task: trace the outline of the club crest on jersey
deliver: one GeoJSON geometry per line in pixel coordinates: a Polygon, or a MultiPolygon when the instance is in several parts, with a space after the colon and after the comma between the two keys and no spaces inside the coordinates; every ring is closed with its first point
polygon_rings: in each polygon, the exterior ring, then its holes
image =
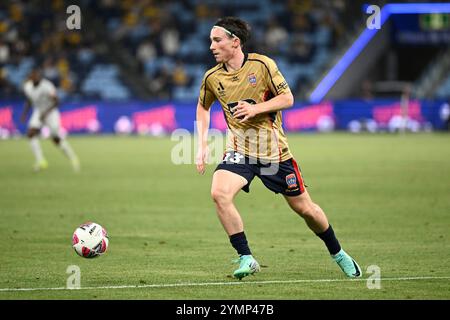
{"type": "Polygon", "coordinates": [[[248,75],[248,80],[250,84],[254,87],[256,87],[256,83],[257,81],[256,77],[254,73],[252,73],[248,75]]]}
{"type": "Polygon", "coordinates": [[[296,174],[290,174],[286,176],[286,182],[288,186],[289,190],[290,189],[298,187],[297,184],[297,179],[295,175],[296,174]]]}

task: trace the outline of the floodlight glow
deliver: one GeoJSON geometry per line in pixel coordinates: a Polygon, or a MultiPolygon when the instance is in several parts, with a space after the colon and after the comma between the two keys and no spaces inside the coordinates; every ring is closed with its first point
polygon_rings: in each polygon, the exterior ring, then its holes
{"type": "MultiPolygon", "coordinates": [[[[319,83],[311,94],[309,100],[313,103],[317,103],[321,101],[340,77],[357,57],[379,30],[380,29],[368,29],[366,28],[360,35],[352,45],[335,65],[319,83]]],[[[450,3],[420,3],[398,4],[393,3],[391,4],[387,4],[380,10],[380,26],[382,26],[392,14],[401,14],[450,13],[450,3]]]]}

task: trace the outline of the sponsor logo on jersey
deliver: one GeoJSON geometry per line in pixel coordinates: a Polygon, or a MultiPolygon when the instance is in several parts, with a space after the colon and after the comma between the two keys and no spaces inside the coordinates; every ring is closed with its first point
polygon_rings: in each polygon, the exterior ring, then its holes
{"type": "Polygon", "coordinates": [[[256,87],[256,83],[257,81],[256,77],[254,73],[252,73],[248,75],[248,80],[250,84],[254,87],[256,87]]]}
{"type": "Polygon", "coordinates": [[[219,96],[222,97],[226,95],[225,89],[222,83],[220,81],[219,83],[219,87],[217,88],[219,96]]]}
{"type": "Polygon", "coordinates": [[[280,84],[278,84],[276,88],[278,92],[282,90],[287,88],[288,86],[288,85],[286,81],[281,82],[280,84]]]}
{"type": "Polygon", "coordinates": [[[295,175],[296,174],[290,174],[286,176],[286,182],[288,186],[289,189],[296,188],[298,187],[297,183],[297,179],[295,175]]]}

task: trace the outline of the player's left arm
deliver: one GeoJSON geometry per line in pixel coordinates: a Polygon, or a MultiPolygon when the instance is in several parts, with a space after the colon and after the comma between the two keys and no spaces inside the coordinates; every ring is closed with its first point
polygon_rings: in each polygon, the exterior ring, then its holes
{"type": "Polygon", "coordinates": [[[255,115],[275,112],[292,107],[294,103],[294,98],[286,81],[273,60],[267,59],[265,64],[267,68],[268,87],[274,95],[274,97],[266,101],[256,104],[251,104],[246,101],[239,101],[237,106],[233,115],[236,118],[243,118],[239,122],[244,122],[256,116],[255,115]]]}
{"type": "Polygon", "coordinates": [[[294,98],[291,92],[287,92],[278,95],[267,101],[260,103],[256,104],[251,104],[246,101],[239,101],[233,116],[235,118],[244,117],[240,122],[244,122],[254,117],[259,114],[269,113],[278,111],[292,107],[294,103],[294,98]]]}

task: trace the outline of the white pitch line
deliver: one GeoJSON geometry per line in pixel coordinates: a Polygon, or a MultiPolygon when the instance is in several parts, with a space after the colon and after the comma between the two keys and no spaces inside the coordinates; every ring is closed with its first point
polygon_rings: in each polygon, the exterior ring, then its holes
{"type": "MultiPolygon", "coordinates": [[[[256,281],[215,282],[195,283],[183,283],[161,284],[137,285],[108,286],[88,287],[82,287],[78,289],[69,289],[65,287],[43,288],[0,288],[0,292],[27,291],[46,291],[69,290],[89,290],[112,289],[125,289],[156,288],[180,287],[203,286],[215,286],[238,285],[252,285],[259,284],[257,285],[270,284],[284,284],[307,283],[337,282],[371,281],[370,279],[360,278],[354,279],[320,279],[310,280],[306,279],[298,280],[278,280],[256,281]]],[[[428,276],[424,277],[409,277],[387,278],[381,278],[380,281],[402,281],[425,280],[450,280],[450,276],[435,277],[428,276]]]]}

